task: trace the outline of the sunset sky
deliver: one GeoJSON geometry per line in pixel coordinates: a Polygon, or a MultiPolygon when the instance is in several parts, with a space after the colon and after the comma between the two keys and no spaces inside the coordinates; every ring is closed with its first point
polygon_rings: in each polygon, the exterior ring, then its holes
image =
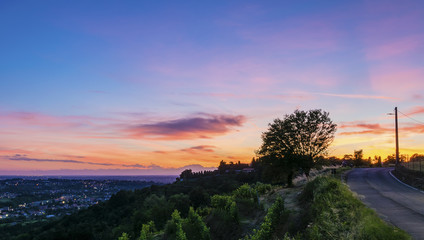
{"type": "Polygon", "coordinates": [[[399,116],[401,154],[424,153],[424,1],[26,1],[5,1],[0,3],[0,174],[175,174],[190,165],[195,170],[205,167],[216,167],[220,160],[250,162],[261,143],[261,134],[272,120],[297,110],[322,109],[329,112],[338,129],[335,140],[328,155],[341,156],[362,148],[366,156],[394,154],[394,117],[387,115],[397,106],[401,112],[399,116]]]}

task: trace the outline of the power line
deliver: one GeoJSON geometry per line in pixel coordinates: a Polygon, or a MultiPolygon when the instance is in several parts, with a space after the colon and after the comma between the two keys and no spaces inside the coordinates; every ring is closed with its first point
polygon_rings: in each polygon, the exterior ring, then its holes
{"type": "Polygon", "coordinates": [[[424,122],[417,120],[405,114],[400,111],[397,111],[406,117],[422,125],[424,125],[424,122]]]}

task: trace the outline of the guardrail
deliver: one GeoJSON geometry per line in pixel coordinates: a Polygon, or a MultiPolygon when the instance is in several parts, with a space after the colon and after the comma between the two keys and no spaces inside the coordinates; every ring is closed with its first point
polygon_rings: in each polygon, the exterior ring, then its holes
{"type": "Polygon", "coordinates": [[[424,172],[424,161],[411,161],[409,162],[402,162],[401,165],[408,169],[421,172],[424,172]]]}

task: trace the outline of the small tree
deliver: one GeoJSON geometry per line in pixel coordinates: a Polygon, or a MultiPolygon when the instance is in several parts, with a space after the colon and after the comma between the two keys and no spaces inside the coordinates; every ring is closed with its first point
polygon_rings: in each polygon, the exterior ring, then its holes
{"type": "Polygon", "coordinates": [[[210,240],[210,234],[209,229],[204,222],[199,214],[198,214],[191,206],[189,210],[188,216],[187,218],[183,220],[183,222],[182,226],[188,240],[210,240]]]}
{"type": "Polygon", "coordinates": [[[187,240],[186,234],[185,233],[182,228],[182,225],[183,219],[182,219],[178,210],[174,210],[174,211],[171,216],[171,220],[169,220],[165,227],[165,232],[167,239],[183,240],[187,240]]]}
{"type": "Polygon", "coordinates": [[[155,231],[155,226],[153,221],[151,221],[146,224],[143,224],[142,227],[142,231],[141,229],[139,240],[152,240],[153,238],[153,236],[156,230],[155,231]]]}
{"type": "Polygon", "coordinates": [[[326,150],[333,141],[336,130],[336,125],[331,120],[328,113],[319,109],[314,110],[304,111],[296,110],[293,114],[285,115],[283,120],[276,118],[274,122],[269,124],[268,130],[262,134],[263,144],[257,152],[262,158],[266,160],[269,167],[282,169],[287,175],[287,181],[289,185],[292,185],[293,172],[300,167],[308,177],[311,168],[312,168],[317,157],[324,154],[326,150]]]}
{"type": "Polygon", "coordinates": [[[359,150],[355,150],[354,153],[354,162],[356,167],[361,166],[363,163],[363,150],[361,149],[359,150]]]}
{"type": "Polygon", "coordinates": [[[117,239],[120,240],[129,240],[129,237],[127,233],[123,232],[122,235],[117,239]]]}

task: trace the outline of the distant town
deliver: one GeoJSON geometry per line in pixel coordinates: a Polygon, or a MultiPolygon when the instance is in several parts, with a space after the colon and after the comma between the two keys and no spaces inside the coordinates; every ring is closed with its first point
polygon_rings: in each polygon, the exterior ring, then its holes
{"type": "Polygon", "coordinates": [[[109,199],[114,194],[121,190],[128,190],[141,189],[150,186],[154,184],[158,185],[172,181],[173,177],[158,179],[160,181],[148,181],[136,179],[132,180],[100,179],[72,179],[50,178],[39,178],[18,177],[14,178],[0,180],[0,224],[14,224],[49,219],[70,214],[79,210],[109,199]]]}

